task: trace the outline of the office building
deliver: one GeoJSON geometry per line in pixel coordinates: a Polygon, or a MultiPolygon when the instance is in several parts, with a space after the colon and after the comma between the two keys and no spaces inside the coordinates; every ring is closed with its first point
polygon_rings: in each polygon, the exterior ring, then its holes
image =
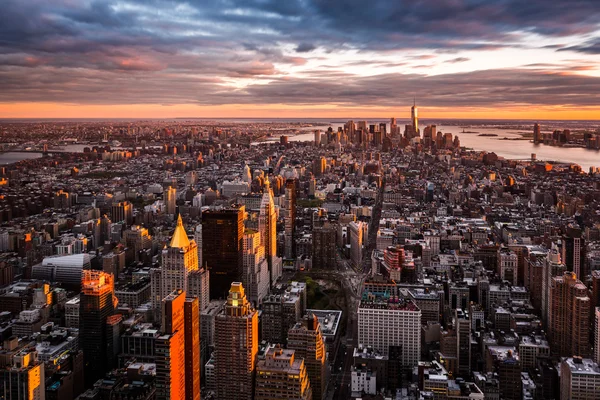
{"type": "Polygon", "coordinates": [[[198,257],[198,264],[201,269],[204,265],[203,266],[202,253],[202,224],[200,224],[196,226],[194,233],[194,239],[196,243],[197,247],[198,257]]]}
{"type": "Polygon", "coordinates": [[[201,387],[200,376],[201,378],[201,354],[200,331],[200,314],[198,297],[186,298],[184,304],[184,325],[185,365],[185,380],[186,400],[200,400],[201,395],[200,391],[201,387]]]}
{"type": "Polygon", "coordinates": [[[255,400],[289,399],[306,400],[312,400],[312,393],[305,365],[304,360],[295,357],[295,350],[285,350],[279,347],[267,349],[264,359],[258,361],[256,369],[255,400]]]}
{"type": "Polygon", "coordinates": [[[268,265],[265,256],[265,248],[261,243],[260,232],[249,229],[245,231],[243,243],[243,262],[242,283],[246,291],[247,298],[253,305],[257,307],[262,303],[263,299],[269,292],[269,276],[268,265]]]}
{"type": "Polygon", "coordinates": [[[336,228],[333,224],[326,222],[322,227],[315,227],[312,232],[313,239],[312,244],[312,268],[318,269],[335,270],[336,268],[336,228]]]}
{"type": "Polygon", "coordinates": [[[288,332],[287,348],[295,351],[295,357],[303,359],[307,370],[313,399],[320,400],[324,398],[328,379],[327,370],[325,341],[322,334],[318,318],[313,314],[309,313],[302,321],[295,324],[288,332]]]}
{"type": "Polygon", "coordinates": [[[265,249],[265,256],[267,261],[269,273],[269,286],[272,286],[275,281],[281,277],[282,273],[282,264],[281,259],[277,257],[277,238],[276,227],[277,219],[272,191],[268,177],[265,179],[264,192],[261,199],[258,226],[261,237],[261,242],[265,249]]]}
{"type": "Polygon", "coordinates": [[[350,259],[354,267],[359,267],[362,265],[363,251],[364,240],[366,236],[367,225],[363,222],[359,221],[357,222],[353,221],[348,224],[348,233],[350,245],[350,259]]]}
{"type": "Polygon", "coordinates": [[[100,271],[92,270],[84,270],[82,274],[82,290],[80,296],[80,312],[79,316],[80,328],[80,344],[84,355],[85,377],[86,386],[90,386],[104,375],[114,365],[110,365],[106,352],[108,341],[107,319],[112,315],[117,305],[118,301],[114,294],[114,283],[113,276],[100,271]]]}
{"type": "Polygon", "coordinates": [[[469,316],[462,310],[458,309],[455,310],[454,323],[457,339],[457,350],[458,374],[463,377],[469,377],[471,373],[471,322],[469,316]]]}
{"type": "Polygon", "coordinates": [[[44,363],[38,359],[38,353],[33,349],[29,347],[19,347],[18,339],[14,336],[4,341],[0,355],[0,398],[8,400],[45,400],[46,396],[45,385],[45,372],[44,363]]]}
{"type": "Polygon", "coordinates": [[[246,297],[243,285],[239,282],[232,282],[224,311],[215,318],[215,374],[217,399],[222,400],[252,399],[253,395],[256,358],[258,351],[258,313],[251,305],[246,297]]]}
{"type": "Polygon", "coordinates": [[[535,144],[537,144],[543,142],[543,137],[541,131],[541,127],[537,122],[535,125],[534,123],[533,134],[533,140],[535,144]]]}
{"type": "Polygon", "coordinates": [[[125,230],[123,234],[123,239],[127,248],[131,249],[134,255],[134,261],[142,261],[141,252],[152,248],[152,238],[149,234],[148,229],[137,225],[133,225],[130,229],[125,230]]]}
{"type": "Polygon", "coordinates": [[[294,259],[296,254],[295,249],[295,234],[296,226],[295,228],[296,212],[296,181],[293,179],[287,179],[285,186],[285,202],[284,207],[286,212],[285,221],[285,259],[294,259]]]}
{"type": "Polygon", "coordinates": [[[358,343],[364,346],[371,346],[383,355],[387,357],[390,346],[401,346],[401,360],[403,367],[409,369],[417,365],[420,356],[421,312],[412,300],[391,296],[386,293],[378,294],[364,293],[358,309],[358,343]]]}
{"type": "Polygon", "coordinates": [[[165,208],[165,213],[168,215],[175,215],[176,211],[176,197],[177,191],[175,187],[173,187],[169,186],[163,193],[163,201],[165,208]]]}
{"type": "Polygon", "coordinates": [[[243,263],[243,243],[245,206],[233,206],[225,209],[204,211],[202,216],[203,248],[203,261],[210,274],[210,299],[226,298],[232,282],[241,282],[243,263]]]}
{"type": "Polygon", "coordinates": [[[600,307],[595,307],[594,333],[594,361],[598,364],[600,364],[600,307]]]}
{"type": "Polygon", "coordinates": [[[200,268],[197,270],[189,272],[187,285],[188,289],[187,293],[189,297],[197,297],[199,302],[199,310],[202,311],[207,308],[210,301],[210,275],[208,271],[204,268],[200,268]]]}
{"type": "Polygon", "coordinates": [[[176,227],[168,247],[164,248],[161,253],[162,264],[159,270],[152,273],[152,301],[154,310],[159,314],[162,300],[171,293],[176,290],[182,290],[189,291],[188,284],[188,280],[190,272],[198,270],[198,259],[197,246],[194,240],[189,240],[180,215],[179,215],[176,227]]]}
{"type": "Polygon", "coordinates": [[[302,317],[306,309],[302,298],[306,296],[306,290],[304,285],[304,290],[299,292],[287,290],[282,294],[272,294],[266,297],[262,304],[261,324],[262,330],[262,340],[275,344],[285,344],[287,340],[288,330],[294,326],[302,317]]]}
{"type": "Polygon", "coordinates": [[[121,202],[112,204],[111,209],[111,218],[112,222],[117,223],[123,222],[127,225],[131,225],[133,222],[133,205],[128,201],[121,202]]]}
{"type": "Polygon", "coordinates": [[[572,400],[597,400],[600,394],[599,390],[600,386],[600,369],[597,363],[589,359],[578,357],[564,358],[560,365],[560,398],[572,400]]]}
{"type": "Polygon", "coordinates": [[[185,322],[185,313],[184,309],[185,297],[185,292],[181,290],[176,290],[164,297],[161,303],[162,306],[161,317],[162,315],[161,334],[156,340],[156,356],[155,360],[156,364],[157,400],[164,400],[189,399],[186,395],[186,386],[187,382],[186,369],[185,322]]]}
{"type": "Polygon", "coordinates": [[[416,100],[411,108],[411,121],[413,133],[415,135],[419,135],[418,116],[418,110],[416,106],[416,100]]]}

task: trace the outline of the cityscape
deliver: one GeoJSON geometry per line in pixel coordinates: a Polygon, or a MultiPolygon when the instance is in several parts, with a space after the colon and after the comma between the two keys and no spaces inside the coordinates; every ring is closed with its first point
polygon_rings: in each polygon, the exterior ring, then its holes
{"type": "Polygon", "coordinates": [[[182,1],[5,1],[0,18],[0,400],[360,400],[600,400],[600,9],[595,1],[481,1],[361,2],[334,0],[188,2],[182,1]]]}

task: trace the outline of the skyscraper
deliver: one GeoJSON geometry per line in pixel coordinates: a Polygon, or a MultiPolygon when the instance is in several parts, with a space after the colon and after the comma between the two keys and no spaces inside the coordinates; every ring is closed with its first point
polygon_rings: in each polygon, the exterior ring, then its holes
{"type": "Polygon", "coordinates": [[[416,100],[411,108],[411,119],[413,132],[415,135],[419,135],[418,118],[418,110],[416,106],[416,100]]]}
{"type": "Polygon", "coordinates": [[[178,289],[188,291],[188,277],[190,272],[198,270],[198,259],[197,246],[194,240],[189,240],[182,221],[181,216],[179,216],[175,230],[170,242],[169,246],[163,249],[161,254],[162,258],[162,264],[159,271],[152,275],[152,287],[153,291],[152,296],[152,300],[155,310],[159,311],[161,301],[169,294],[178,289]]]}
{"type": "Polygon", "coordinates": [[[595,307],[594,333],[594,361],[598,364],[600,365],[600,307],[595,307]]]}
{"type": "Polygon", "coordinates": [[[197,225],[194,233],[194,239],[196,243],[197,247],[198,257],[198,262],[199,268],[203,268],[202,249],[202,224],[198,224],[200,225],[197,225]]]}
{"type": "Polygon", "coordinates": [[[239,282],[232,282],[224,311],[215,318],[215,374],[217,390],[217,399],[222,400],[253,399],[254,376],[258,346],[258,313],[250,304],[245,295],[243,285],[239,282]]]}
{"type": "Polygon", "coordinates": [[[327,382],[327,370],[325,345],[318,319],[314,314],[309,314],[300,322],[295,324],[288,332],[288,349],[295,351],[295,356],[304,360],[308,374],[314,400],[321,400],[325,395],[325,390],[327,382]]]}
{"type": "Polygon", "coordinates": [[[176,188],[170,186],[164,191],[163,196],[163,201],[165,205],[166,210],[166,214],[171,215],[175,215],[176,211],[176,188]]]}
{"type": "Polygon", "coordinates": [[[240,282],[243,266],[243,244],[245,207],[237,205],[225,209],[204,211],[202,216],[203,246],[203,261],[208,268],[210,275],[210,299],[225,298],[232,282],[240,282]]]}
{"type": "Polygon", "coordinates": [[[348,232],[350,244],[350,258],[352,263],[355,267],[359,267],[362,263],[363,253],[363,246],[365,235],[367,229],[367,225],[361,221],[357,222],[352,221],[348,226],[348,232]]]}
{"type": "Polygon", "coordinates": [[[533,139],[535,144],[542,142],[543,140],[541,132],[541,128],[539,124],[537,122],[535,125],[534,123],[533,134],[533,139]]]}
{"type": "Polygon", "coordinates": [[[194,298],[186,298],[184,304],[184,327],[185,337],[184,341],[185,345],[185,378],[186,400],[200,400],[201,396],[200,390],[201,386],[200,382],[201,370],[200,345],[200,319],[199,300],[195,296],[194,298]]]}
{"type": "Polygon", "coordinates": [[[312,233],[313,237],[312,256],[312,267],[320,269],[335,270],[336,266],[336,227],[327,221],[322,227],[315,227],[312,233]]]}
{"type": "Polygon", "coordinates": [[[133,220],[133,205],[128,201],[112,204],[111,211],[111,218],[114,223],[124,222],[128,225],[132,224],[133,220]]]}
{"type": "Polygon", "coordinates": [[[162,400],[180,400],[187,399],[186,392],[186,350],[184,333],[185,321],[184,308],[185,296],[185,292],[181,290],[175,290],[164,298],[161,303],[162,307],[162,323],[161,327],[162,333],[155,341],[156,361],[157,399],[162,400]]]}
{"type": "Polygon", "coordinates": [[[279,347],[269,349],[265,355],[265,359],[261,360],[257,363],[257,369],[255,389],[255,400],[287,399],[308,400],[312,400],[312,395],[304,360],[295,357],[295,350],[285,350],[279,347]]]}
{"type": "Polygon", "coordinates": [[[107,337],[107,318],[113,314],[118,301],[114,295],[114,280],[112,275],[97,270],[82,270],[82,291],[80,295],[80,332],[79,341],[84,354],[85,376],[86,386],[90,386],[99,379],[112,367],[106,354],[108,342],[107,337]]]}
{"type": "Polygon", "coordinates": [[[242,283],[246,289],[248,296],[248,300],[258,307],[262,302],[263,298],[269,293],[269,274],[267,262],[265,258],[265,247],[261,244],[260,235],[258,231],[247,229],[244,235],[243,260],[243,264],[242,283]]]}
{"type": "Polygon", "coordinates": [[[34,347],[27,346],[23,347],[19,345],[18,337],[14,336],[4,341],[2,358],[0,360],[0,398],[4,400],[45,400],[45,367],[43,362],[38,359],[38,354],[34,347]]]}
{"type": "Polygon", "coordinates": [[[459,376],[468,377],[471,373],[471,322],[469,316],[461,309],[456,309],[455,314],[454,321],[457,338],[457,350],[458,372],[459,376]]]}
{"type": "Polygon", "coordinates": [[[315,130],[314,133],[314,143],[316,147],[319,147],[321,142],[321,131],[319,130],[315,130]]]}
{"type": "Polygon", "coordinates": [[[285,258],[290,259],[295,258],[295,230],[296,208],[296,182],[292,179],[287,179],[285,187],[285,208],[286,212],[285,223],[285,258]]]}
{"type": "Polygon", "coordinates": [[[590,347],[588,343],[589,333],[589,325],[590,299],[587,294],[587,288],[576,276],[573,272],[565,272],[564,275],[552,278],[550,294],[549,324],[548,328],[551,348],[552,352],[562,357],[581,356],[590,356],[590,347]]]}
{"type": "Polygon", "coordinates": [[[282,266],[281,259],[277,257],[277,236],[276,229],[277,217],[275,211],[274,200],[268,177],[265,179],[264,192],[261,200],[260,209],[259,220],[258,224],[261,237],[261,242],[265,249],[265,258],[266,256],[269,272],[269,287],[282,275],[282,266]]]}

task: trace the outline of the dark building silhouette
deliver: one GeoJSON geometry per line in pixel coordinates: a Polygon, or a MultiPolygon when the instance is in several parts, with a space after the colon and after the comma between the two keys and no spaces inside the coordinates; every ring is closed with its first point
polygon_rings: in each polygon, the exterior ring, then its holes
{"type": "Polygon", "coordinates": [[[114,296],[114,281],[112,275],[97,270],[84,270],[82,276],[82,291],[80,297],[80,332],[79,339],[84,355],[84,374],[86,386],[90,386],[99,379],[103,377],[110,367],[110,357],[107,357],[108,337],[107,320],[113,313],[118,300],[114,296]]]}
{"type": "Polygon", "coordinates": [[[202,257],[203,261],[210,271],[210,299],[226,298],[232,282],[241,281],[243,264],[243,243],[245,206],[236,206],[219,210],[206,210],[202,216],[202,226],[203,236],[202,257]]]}

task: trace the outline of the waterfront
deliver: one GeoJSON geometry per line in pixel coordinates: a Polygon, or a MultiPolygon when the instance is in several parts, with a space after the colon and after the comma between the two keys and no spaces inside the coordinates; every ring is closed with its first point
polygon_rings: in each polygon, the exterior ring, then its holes
{"type": "MultiPolygon", "coordinates": [[[[494,152],[499,156],[509,159],[530,159],[532,153],[536,155],[538,160],[556,161],[568,163],[574,163],[580,165],[584,171],[588,173],[590,166],[600,167],[600,152],[582,148],[575,148],[557,147],[532,143],[529,139],[523,139],[521,134],[522,130],[511,130],[504,128],[476,126],[442,125],[437,125],[437,129],[443,133],[450,132],[454,135],[458,135],[462,146],[478,151],[494,152]],[[499,135],[493,137],[479,136],[481,134],[494,134],[499,135]],[[474,133],[463,133],[463,130],[469,131],[474,133]]],[[[324,125],[312,127],[310,133],[304,133],[289,137],[288,141],[314,141],[314,136],[313,130],[318,129],[325,131],[330,126],[334,129],[338,129],[336,125],[324,125]]],[[[280,137],[272,137],[267,141],[278,141],[280,137]]]]}

